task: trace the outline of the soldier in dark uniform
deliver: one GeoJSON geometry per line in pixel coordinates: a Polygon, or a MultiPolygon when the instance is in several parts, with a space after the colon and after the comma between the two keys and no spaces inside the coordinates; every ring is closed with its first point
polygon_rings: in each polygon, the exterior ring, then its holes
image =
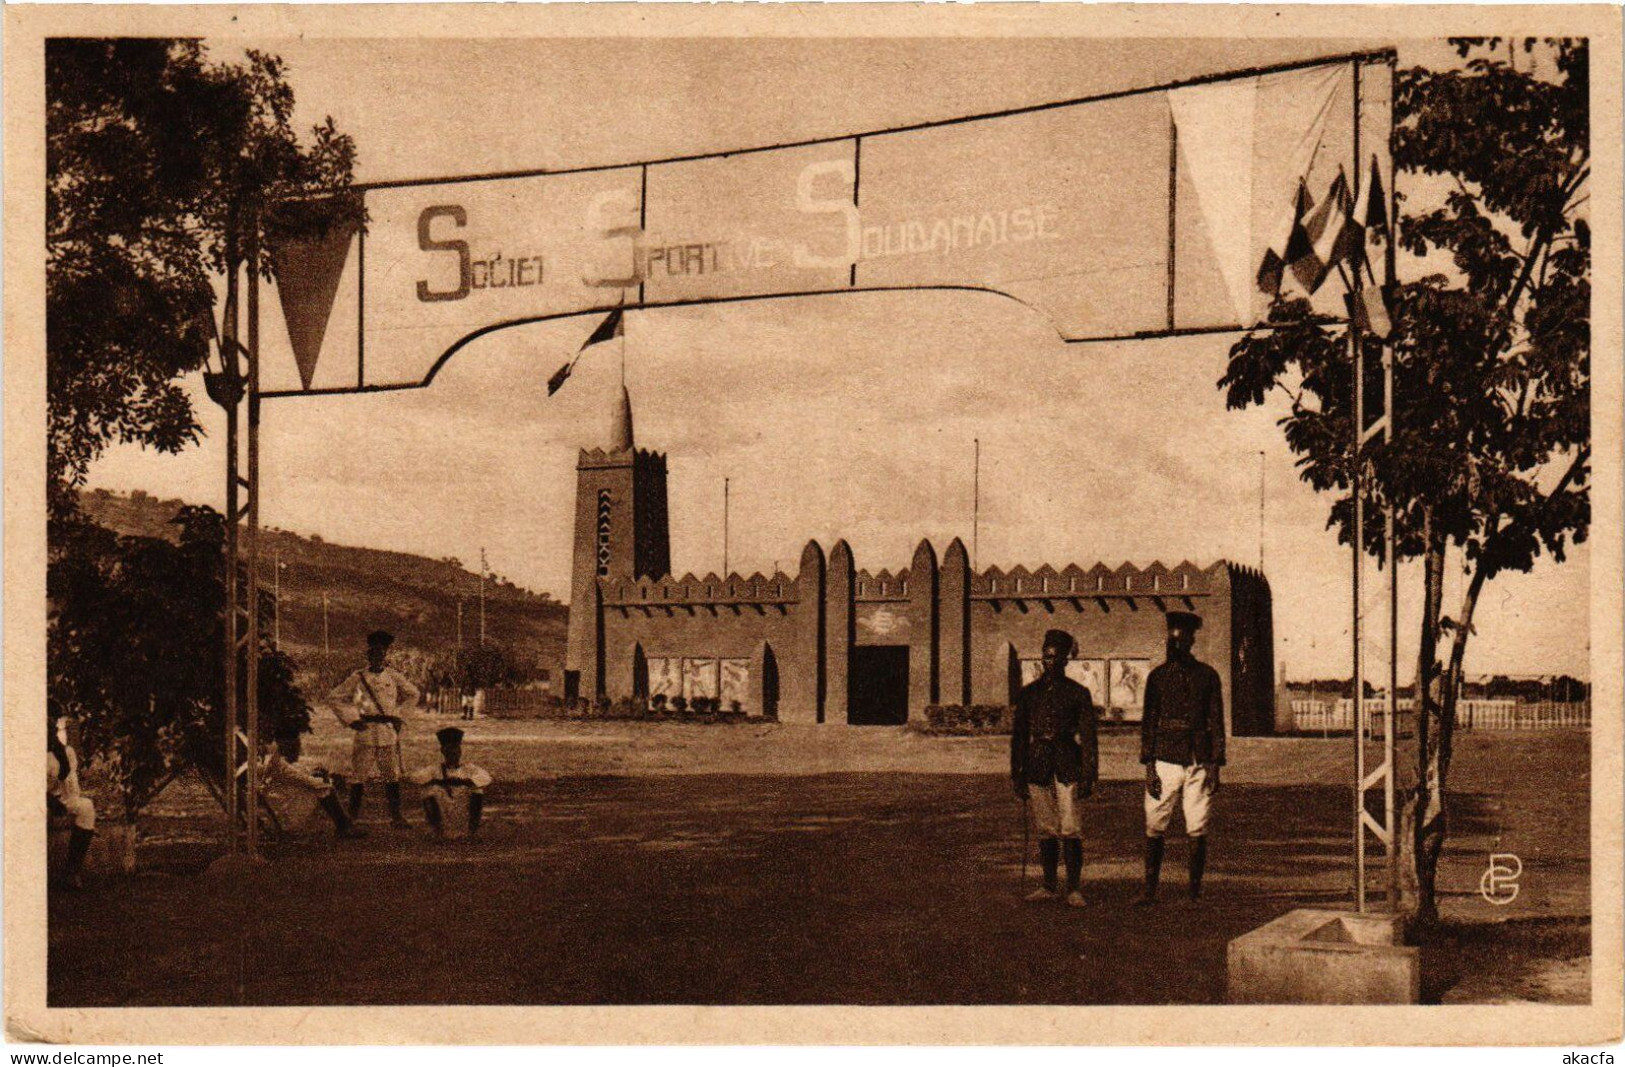
{"type": "Polygon", "coordinates": [[[1011,744],[1011,778],[1015,795],[1029,804],[1040,845],[1044,883],[1026,899],[1036,902],[1057,897],[1057,866],[1064,841],[1067,878],[1065,903],[1076,908],[1085,904],[1079,887],[1082,865],[1080,800],[1091,795],[1098,776],[1098,751],[1095,710],[1089,690],[1065,675],[1065,666],[1075,650],[1072,635],[1060,630],[1048,630],[1042,646],[1043,674],[1020,691],[1016,701],[1011,744]]]}
{"type": "Polygon", "coordinates": [[[1137,903],[1146,906],[1155,903],[1166,834],[1176,808],[1182,804],[1187,834],[1191,841],[1189,865],[1189,891],[1191,899],[1199,899],[1207,852],[1207,825],[1211,796],[1219,789],[1220,767],[1224,764],[1226,732],[1220,676],[1214,668],[1197,660],[1191,652],[1202,619],[1188,612],[1168,612],[1167,660],[1150,673],[1145,691],[1140,760],[1146,767],[1146,821],[1145,892],[1137,903]]]}

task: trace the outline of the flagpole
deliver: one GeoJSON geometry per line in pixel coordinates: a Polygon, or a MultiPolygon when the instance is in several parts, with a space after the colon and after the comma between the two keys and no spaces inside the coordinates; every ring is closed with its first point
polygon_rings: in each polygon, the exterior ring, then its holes
{"type": "Polygon", "coordinates": [[[1265,537],[1265,488],[1266,470],[1265,466],[1266,456],[1265,450],[1259,450],[1260,463],[1259,476],[1259,568],[1261,575],[1264,571],[1265,557],[1264,545],[1265,537]]]}
{"type": "Polygon", "coordinates": [[[974,438],[973,485],[973,540],[971,556],[971,565],[974,572],[978,559],[979,537],[979,481],[980,453],[979,438],[974,438]]]}
{"type": "Polygon", "coordinates": [[[730,478],[724,477],[724,512],[723,565],[722,576],[725,583],[729,579],[729,522],[730,500],[730,478]]]}
{"type": "MultiPolygon", "coordinates": [[[[1390,911],[1397,914],[1400,907],[1400,843],[1397,838],[1400,821],[1396,805],[1396,773],[1397,701],[1399,633],[1398,604],[1399,587],[1394,500],[1389,493],[1385,511],[1385,547],[1390,567],[1390,603],[1389,607],[1390,675],[1387,728],[1384,739],[1385,759],[1388,769],[1385,785],[1385,803],[1391,837],[1388,849],[1388,902],[1390,911]]],[[[1384,309],[1389,319],[1388,336],[1384,344],[1385,445],[1392,445],[1397,425],[1394,397],[1396,347],[1392,323],[1393,313],[1387,310],[1388,301],[1396,290],[1397,174],[1394,164],[1394,128],[1393,123],[1394,87],[1397,82],[1397,59],[1397,55],[1389,60],[1390,71],[1388,148],[1390,171],[1386,199],[1388,233],[1385,248],[1384,309]]],[[[1418,715],[1423,712],[1420,690],[1417,695],[1418,715]]],[[[1375,181],[1379,173],[1374,159],[1371,180],[1375,181]]]]}

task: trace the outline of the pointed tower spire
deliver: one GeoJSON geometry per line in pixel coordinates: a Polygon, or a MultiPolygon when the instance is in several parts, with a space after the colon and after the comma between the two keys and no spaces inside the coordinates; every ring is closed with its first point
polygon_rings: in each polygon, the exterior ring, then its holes
{"type": "Polygon", "coordinates": [[[623,383],[620,392],[619,403],[612,426],[610,448],[615,451],[625,451],[634,448],[633,418],[629,393],[623,383]]]}

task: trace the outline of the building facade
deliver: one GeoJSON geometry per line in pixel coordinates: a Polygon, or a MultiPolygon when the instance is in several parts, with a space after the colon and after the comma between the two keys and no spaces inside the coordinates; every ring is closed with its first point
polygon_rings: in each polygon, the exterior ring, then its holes
{"type": "Polygon", "coordinates": [[[1019,687],[1037,674],[1043,634],[1053,627],[1071,632],[1079,646],[1068,672],[1089,687],[1108,719],[1134,721],[1140,717],[1145,677],[1164,656],[1167,610],[1193,611],[1203,618],[1195,655],[1217,668],[1224,683],[1229,730],[1242,735],[1271,733],[1274,725],[1273,638],[1270,587],[1261,572],[1230,563],[1162,565],[972,569],[966,547],[956,538],[940,554],[922,539],[907,566],[895,571],[860,568],[844,539],[828,549],[809,540],[794,574],[677,576],[670,572],[665,455],[634,447],[630,399],[623,390],[609,448],[580,451],[565,684],[566,696],[710,698],[788,723],[903,724],[932,704],[1008,704],[1019,687]]]}

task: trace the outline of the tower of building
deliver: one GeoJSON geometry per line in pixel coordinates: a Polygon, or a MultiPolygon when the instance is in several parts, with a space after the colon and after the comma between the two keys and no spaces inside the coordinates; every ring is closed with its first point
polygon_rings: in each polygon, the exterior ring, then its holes
{"type": "Polygon", "coordinates": [[[602,665],[602,622],[598,591],[599,581],[665,576],[670,570],[669,533],[667,513],[667,460],[665,454],[635,448],[630,396],[623,384],[614,413],[607,448],[584,448],[579,452],[569,622],[566,653],[566,694],[592,698],[604,693],[602,665]]]}

